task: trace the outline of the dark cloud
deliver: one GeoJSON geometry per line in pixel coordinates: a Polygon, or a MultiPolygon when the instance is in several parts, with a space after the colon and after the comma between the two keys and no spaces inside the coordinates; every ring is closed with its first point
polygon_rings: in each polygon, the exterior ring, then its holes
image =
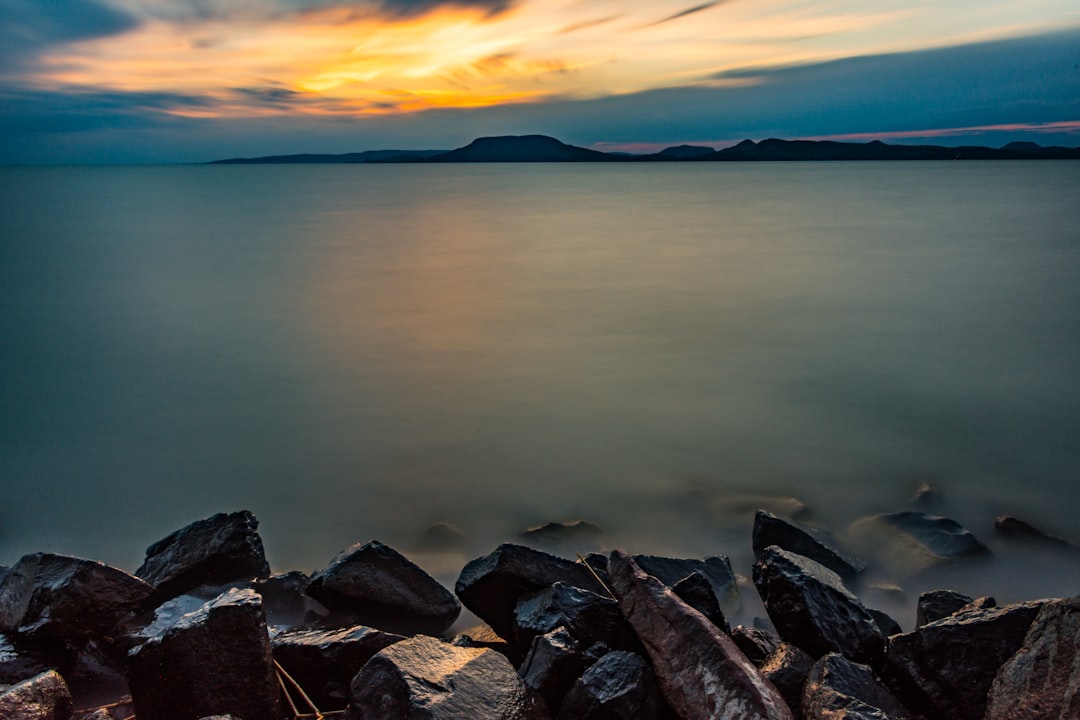
{"type": "Polygon", "coordinates": [[[481,9],[489,16],[494,16],[506,11],[514,4],[513,0],[382,0],[375,4],[380,14],[392,17],[411,17],[421,15],[443,6],[450,6],[481,9]]]}
{"type": "Polygon", "coordinates": [[[196,108],[204,109],[212,107],[217,103],[206,98],[182,94],[158,92],[54,92],[35,90],[0,90],[0,135],[15,136],[28,133],[39,135],[55,133],[85,132],[108,128],[128,128],[151,127],[192,121],[173,115],[171,111],[196,108]]]}
{"type": "Polygon", "coordinates": [[[94,0],[4,0],[0,5],[0,72],[7,73],[17,68],[30,65],[48,47],[64,43],[122,34],[135,28],[139,21],[131,15],[94,0]]]}
{"type": "Polygon", "coordinates": [[[724,0],[704,3],[696,6],[690,7],[664,18],[648,24],[644,27],[650,27],[658,25],[682,18],[690,15],[704,11],[721,4],[724,0]]]}

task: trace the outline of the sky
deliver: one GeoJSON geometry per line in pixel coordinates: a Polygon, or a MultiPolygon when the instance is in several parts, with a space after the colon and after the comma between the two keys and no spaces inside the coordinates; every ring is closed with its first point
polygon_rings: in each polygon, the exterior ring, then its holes
{"type": "Polygon", "coordinates": [[[301,152],[340,153],[376,149],[453,149],[481,136],[540,133],[594,149],[649,152],[680,143],[724,147],[746,138],[829,139],[915,143],[1000,145],[1016,140],[1080,147],[1080,4],[1073,0],[649,0],[0,0],[0,164],[166,163],[301,152]]]}

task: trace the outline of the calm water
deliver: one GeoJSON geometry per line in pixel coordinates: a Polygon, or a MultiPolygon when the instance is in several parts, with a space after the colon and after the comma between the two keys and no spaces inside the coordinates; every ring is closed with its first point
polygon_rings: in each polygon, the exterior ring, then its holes
{"type": "MultiPolygon", "coordinates": [[[[992,163],[220,167],[0,168],[0,565],[39,549],[95,557],[133,569],[150,542],[200,516],[244,507],[255,511],[274,568],[315,569],[353,541],[376,538],[408,550],[430,523],[446,520],[463,528],[475,555],[533,523],[584,517],[604,527],[607,541],[641,551],[746,554],[749,544],[748,495],[795,495],[839,531],[860,514],[899,509],[922,480],[940,488],[944,510],[990,541],[994,513],[1009,511],[1079,540],[1080,464],[1080,162],[992,163]]],[[[1073,566],[1055,579],[1080,589],[1080,572],[1073,566]]],[[[1044,595],[1062,592],[1016,575],[1044,595]]]]}

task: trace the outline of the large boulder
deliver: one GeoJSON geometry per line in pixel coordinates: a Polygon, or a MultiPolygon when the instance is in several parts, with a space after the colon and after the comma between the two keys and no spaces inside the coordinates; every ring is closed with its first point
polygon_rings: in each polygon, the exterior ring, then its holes
{"type": "Polygon", "coordinates": [[[563,701],[558,716],[559,720],[650,720],[656,718],[661,702],[656,678],[648,663],[638,654],[626,651],[612,651],[600,658],[578,679],[563,701]]]}
{"type": "Polygon", "coordinates": [[[805,720],[906,720],[912,716],[881,682],[869,667],[855,663],[836,653],[823,656],[813,667],[807,675],[802,698],[802,710],[805,720]]]}
{"type": "Polygon", "coordinates": [[[326,629],[294,628],[277,633],[270,639],[274,659],[295,679],[321,710],[343,709],[348,703],[349,686],[352,679],[367,661],[378,652],[396,642],[402,641],[406,637],[363,626],[354,626],[346,628],[326,629]]]}
{"type": "Polygon", "coordinates": [[[148,598],[153,591],[150,585],[127,573],[99,562],[54,554],[38,553],[22,557],[5,577],[0,587],[0,630],[29,636],[65,640],[78,640],[101,635],[148,598]]]}
{"type": "Polygon", "coordinates": [[[63,678],[55,670],[50,670],[11,686],[0,694],[0,718],[7,720],[67,720],[71,717],[73,706],[71,694],[63,678]]]}
{"type": "Polygon", "coordinates": [[[455,647],[432,637],[418,636],[390,646],[373,656],[353,679],[351,686],[351,712],[365,720],[543,720],[546,716],[541,699],[524,683],[504,656],[492,650],[455,647]]]}
{"type": "Polygon", "coordinates": [[[921,627],[927,624],[947,617],[957,612],[973,601],[974,598],[952,590],[934,590],[922,593],[917,601],[916,618],[916,628],[921,627]]]}
{"type": "Polygon", "coordinates": [[[691,574],[698,573],[708,581],[723,612],[727,615],[733,615],[740,609],[741,605],[736,578],[729,559],[725,556],[711,556],[703,559],[687,558],[675,558],[647,555],[634,555],[633,560],[642,570],[658,579],[667,586],[673,588],[691,574]]]}
{"type": "Polygon", "coordinates": [[[280,720],[280,690],[277,680],[260,596],[251,589],[233,589],[204,604],[196,611],[181,616],[172,626],[130,651],[129,658],[131,692],[139,720],[193,720],[215,714],[232,714],[245,720],[280,720]]]}
{"type": "Polygon", "coordinates": [[[395,550],[377,541],[372,541],[362,545],[357,544],[338,554],[325,569],[315,574],[305,592],[328,608],[354,619],[359,624],[372,626],[391,632],[411,635],[419,633],[439,635],[452,625],[460,613],[461,605],[451,593],[423,570],[395,550]]]}
{"type": "Polygon", "coordinates": [[[816,658],[831,652],[837,652],[857,662],[875,665],[879,663],[884,651],[885,639],[874,618],[854,594],[849,591],[837,574],[811,559],[772,546],[765,549],[753,569],[753,579],[767,611],[781,638],[796,645],[816,658]]]}
{"type": "Polygon", "coordinates": [[[961,720],[982,720],[985,711],[987,694],[1000,667],[1020,649],[1029,628],[1046,600],[1008,605],[1000,608],[967,610],[928,624],[913,631],[891,637],[886,657],[885,678],[906,707],[933,717],[946,717],[961,720]]]}
{"type": "Polygon", "coordinates": [[[789,643],[781,643],[779,647],[769,655],[759,667],[764,677],[775,686],[785,700],[794,717],[799,720],[801,716],[802,695],[807,677],[815,663],[813,658],[797,647],[789,643]]]}
{"type": "Polygon", "coordinates": [[[916,511],[905,511],[862,518],[851,525],[848,536],[861,547],[873,548],[878,561],[895,572],[914,573],[943,562],[986,555],[990,551],[971,532],[952,519],[916,511]]]}
{"type": "Polygon", "coordinates": [[[658,579],[642,570],[633,559],[620,551],[611,554],[608,568],[611,584],[620,602],[620,608],[646,649],[666,701],[682,720],[695,720],[721,717],[731,720],[769,719],[788,720],[792,716],[783,698],[729,638],[704,616],[684,603],[658,579]]]}
{"type": "Polygon", "coordinates": [[[755,556],[760,557],[766,547],[773,546],[807,557],[818,562],[836,573],[846,580],[850,580],[865,570],[865,563],[849,553],[839,548],[831,537],[823,531],[800,524],[760,509],[755,516],[752,537],[752,543],[755,556]]]}
{"type": "Polygon", "coordinates": [[[587,646],[595,642],[602,641],[615,649],[631,649],[637,647],[636,637],[619,610],[619,605],[616,600],[561,582],[556,582],[552,586],[523,597],[516,605],[514,614],[515,632],[514,639],[518,646],[527,650],[535,637],[564,626],[573,636],[587,646]]]}
{"type": "Polygon", "coordinates": [[[1064,718],[1080,718],[1080,595],[1069,599],[1047,603],[1042,609],[1029,629],[1020,650],[1000,668],[991,687],[988,698],[986,720],[1010,720],[1021,717],[1031,720],[1060,720],[1064,718]]]}
{"type": "Polygon", "coordinates": [[[49,662],[47,653],[24,647],[20,644],[16,645],[12,638],[0,632],[0,685],[12,685],[52,669],[53,663],[49,662]]]}
{"type": "Polygon", "coordinates": [[[590,572],[583,565],[520,545],[503,544],[490,554],[470,561],[462,570],[455,586],[455,593],[464,606],[490,625],[499,636],[510,640],[514,635],[514,611],[519,600],[524,596],[546,588],[558,582],[599,592],[604,591],[590,572]]]}
{"type": "Polygon", "coordinates": [[[518,671],[524,682],[540,694],[553,714],[559,710],[563,699],[590,663],[598,659],[590,656],[583,645],[564,628],[560,627],[552,631],[534,638],[527,654],[518,671]]]}
{"type": "Polygon", "coordinates": [[[146,558],[134,574],[155,586],[153,601],[155,605],[202,585],[224,584],[233,581],[269,577],[270,571],[261,539],[257,532],[258,522],[252,513],[245,510],[227,514],[219,514],[194,522],[151,545],[146,552],[146,558]]]}

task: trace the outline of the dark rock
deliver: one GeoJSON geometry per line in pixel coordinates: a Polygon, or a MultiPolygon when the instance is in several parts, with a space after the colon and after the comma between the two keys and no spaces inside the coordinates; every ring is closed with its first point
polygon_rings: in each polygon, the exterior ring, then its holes
{"type": "Polygon", "coordinates": [[[564,552],[571,554],[577,552],[594,551],[602,546],[602,531],[597,525],[584,521],[579,520],[571,523],[563,523],[551,522],[541,526],[527,529],[521,533],[521,538],[524,543],[554,552],[564,552]]]}
{"type": "Polygon", "coordinates": [[[885,612],[871,608],[866,609],[873,618],[881,633],[886,638],[892,635],[902,633],[902,628],[897,621],[885,612]]]}
{"type": "Polygon", "coordinates": [[[464,532],[452,524],[441,522],[430,525],[421,535],[419,541],[419,548],[426,551],[457,551],[464,547],[466,538],[464,532]]]}
{"type": "Polygon", "coordinates": [[[0,684],[8,685],[17,683],[35,676],[52,669],[53,665],[49,660],[46,653],[25,647],[21,641],[18,647],[13,640],[4,633],[0,633],[0,684]]]}
{"type": "Polygon", "coordinates": [[[151,586],[127,573],[99,562],[59,555],[38,553],[24,556],[10,571],[0,586],[0,630],[17,632],[23,635],[71,640],[84,639],[102,634],[116,624],[119,619],[141,604],[154,591],[151,586]]]}
{"type": "Polygon", "coordinates": [[[533,638],[564,626],[573,636],[587,645],[601,640],[616,649],[632,649],[638,647],[636,636],[620,612],[618,601],[562,582],[556,582],[552,586],[521,598],[515,609],[515,644],[525,652],[532,643],[533,638]]]}
{"type": "Polygon", "coordinates": [[[115,642],[125,653],[163,633],[178,622],[184,615],[197,611],[208,601],[232,589],[251,589],[244,586],[236,588],[228,586],[201,586],[162,603],[152,610],[126,618],[114,628],[115,642]]]}
{"type": "Polygon", "coordinates": [[[407,638],[361,625],[331,630],[296,628],[277,633],[271,640],[274,659],[295,679],[321,710],[342,709],[347,705],[350,681],[373,655],[392,644],[407,638]]]}
{"type": "Polygon", "coordinates": [[[808,673],[802,699],[803,714],[806,720],[906,720],[912,716],[878,679],[869,667],[855,663],[838,654],[830,654],[821,658],[808,673]]]}
{"type": "Polygon", "coordinates": [[[1051,602],[1043,607],[1027,632],[1021,649],[1000,668],[990,689],[987,705],[986,720],[1011,720],[1022,717],[1026,720],[1060,720],[1066,718],[1080,718],[1080,596],[1051,602]]]}
{"type": "Polygon", "coordinates": [[[72,695],[80,706],[96,705],[115,702],[129,694],[127,679],[127,666],[125,654],[106,637],[95,640],[90,640],[69,648],[71,660],[70,667],[64,675],[72,695]]]}
{"type": "Polygon", "coordinates": [[[517,656],[507,641],[499,636],[489,627],[481,625],[466,630],[459,634],[452,640],[451,644],[458,647],[492,649],[508,657],[512,655],[517,656]]]}
{"type": "Polygon", "coordinates": [[[886,660],[885,677],[905,706],[933,717],[946,717],[961,720],[981,720],[985,711],[987,694],[998,670],[1022,645],[1028,629],[1046,601],[1012,604],[1001,608],[961,612],[928,624],[913,631],[890,638],[886,660]]]}
{"type": "Polygon", "coordinates": [[[593,664],[573,686],[564,699],[558,716],[559,720],[650,720],[656,717],[660,702],[659,690],[655,676],[645,659],[635,653],[624,651],[614,651],[606,654],[593,664]]]}
{"type": "Polygon", "coordinates": [[[965,612],[969,610],[978,610],[991,609],[997,607],[996,599],[991,596],[984,596],[975,599],[963,606],[958,612],[965,612]]]}
{"type": "Polygon", "coordinates": [[[541,699],[524,683],[504,656],[492,650],[455,647],[428,636],[418,636],[390,646],[377,654],[363,666],[351,683],[351,711],[365,720],[540,720],[546,716],[541,699]]]}
{"type": "Polygon", "coordinates": [[[233,714],[246,720],[278,720],[280,714],[278,685],[260,596],[251,589],[233,589],[206,603],[196,611],[180,617],[175,624],[131,651],[129,657],[131,691],[139,720],[192,720],[214,714],[233,714]]]}
{"type": "Polygon", "coordinates": [[[326,568],[313,576],[305,592],[332,610],[341,612],[363,624],[402,634],[423,633],[437,635],[449,628],[460,614],[461,605],[451,593],[423,570],[393,549],[376,540],[362,545],[354,545],[336,556],[326,568]]]}
{"type": "Polygon", "coordinates": [[[548,633],[535,637],[528,653],[518,671],[525,684],[539,693],[553,713],[559,710],[563,699],[586,668],[598,658],[586,657],[585,647],[564,628],[559,628],[548,633]]]}
{"type": "Polygon", "coordinates": [[[760,667],[769,655],[773,653],[782,643],[781,639],[774,633],[765,629],[740,625],[733,628],[730,634],[732,639],[739,648],[754,665],[760,667]]]}
{"type": "Polygon", "coordinates": [[[19,683],[0,693],[0,718],[7,720],[68,720],[71,716],[73,707],[71,694],[63,678],[55,670],[50,670],[19,683]]]}
{"type": "Polygon", "coordinates": [[[1051,535],[1018,518],[1008,515],[1004,515],[995,518],[995,530],[998,535],[1011,540],[1042,544],[1055,547],[1077,547],[1073,544],[1062,538],[1051,535]]]}
{"type": "Polygon", "coordinates": [[[297,626],[311,617],[310,613],[316,606],[315,601],[304,593],[310,581],[310,576],[298,570],[286,573],[273,575],[265,579],[259,579],[252,586],[262,597],[264,610],[269,625],[286,626],[297,626]]]}
{"type": "Polygon", "coordinates": [[[773,546],[810,558],[830,569],[842,577],[849,580],[865,570],[865,563],[852,555],[838,548],[832,538],[822,531],[801,525],[760,509],[755,516],[753,531],[753,548],[755,556],[759,557],[766,547],[773,546]]]}
{"type": "Polygon", "coordinates": [[[760,560],[753,568],[753,579],[767,611],[781,638],[796,645],[816,658],[831,652],[838,652],[855,661],[875,665],[880,662],[884,649],[884,637],[875,620],[854,594],[849,591],[837,574],[812,560],[773,546],[765,549],[760,560]]]}
{"type": "Polygon", "coordinates": [[[988,555],[989,549],[969,531],[953,520],[917,511],[906,511],[862,518],[851,525],[850,534],[853,540],[865,547],[873,547],[881,561],[896,570],[907,572],[917,572],[944,561],[988,555]]]}
{"type": "Polygon", "coordinates": [[[801,719],[801,700],[806,679],[814,663],[814,659],[797,647],[789,643],[781,643],[781,645],[767,657],[760,667],[763,676],[774,685],[786,702],[796,720],[801,719]]]}
{"type": "Polygon", "coordinates": [[[707,579],[722,610],[727,615],[733,615],[740,609],[741,603],[738,591],[737,581],[728,558],[723,556],[711,556],[702,560],[673,558],[645,555],[634,555],[633,560],[643,571],[655,577],[668,587],[674,587],[677,583],[696,571],[707,579]]]}
{"type": "Polygon", "coordinates": [[[952,615],[971,602],[973,598],[958,592],[950,590],[935,590],[922,593],[918,600],[916,614],[916,628],[952,615]]]}
{"type": "Polygon", "coordinates": [[[464,606],[490,625],[500,637],[514,638],[513,614],[518,601],[523,596],[548,587],[556,582],[564,582],[570,585],[599,592],[604,592],[593,576],[583,565],[520,545],[503,544],[490,554],[470,561],[462,570],[456,583],[455,592],[464,606]]]}
{"type": "Polygon", "coordinates": [[[202,585],[221,585],[232,581],[267,578],[270,574],[261,539],[257,532],[258,520],[247,510],[228,514],[219,514],[194,522],[151,545],[146,552],[146,558],[134,574],[155,586],[155,592],[152,601],[155,605],[202,585]]]}
{"type": "Polygon", "coordinates": [[[705,576],[699,572],[693,572],[672,586],[673,592],[690,607],[700,612],[722,631],[730,636],[731,630],[711,584],[705,576]]]}
{"type": "Polygon", "coordinates": [[[646,648],[666,701],[682,720],[693,720],[722,717],[731,720],[747,720],[751,718],[788,719],[791,714],[779,693],[760,673],[732,641],[701,614],[691,609],[657,578],[646,573],[625,553],[614,551],[608,564],[612,587],[619,598],[621,610],[646,648]]]}
{"type": "Polygon", "coordinates": [[[937,490],[927,482],[922,482],[916,489],[912,498],[911,505],[920,510],[926,511],[938,504],[940,498],[937,490]]]}

